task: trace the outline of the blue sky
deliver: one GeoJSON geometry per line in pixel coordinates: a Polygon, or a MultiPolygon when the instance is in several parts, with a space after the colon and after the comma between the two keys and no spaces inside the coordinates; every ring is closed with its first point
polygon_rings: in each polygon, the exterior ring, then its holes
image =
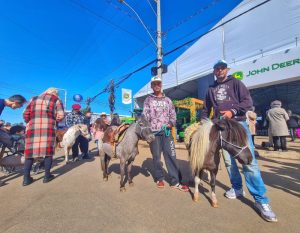
{"type": "MultiPolygon", "coordinates": [[[[0,98],[7,98],[14,94],[22,94],[28,99],[41,93],[49,87],[56,87],[66,89],[68,93],[67,106],[68,110],[74,102],[71,97],[75,94],[81,94],[86,99],[93,96],[102,91],[111,79],[117,80],[124,75],[131,72],[156,58],[156,49],[149,36],[130,9],[116,0],[0,0],[0,98]]],[[[163,43],[163,51],[167,52],[193,38],[197,37],[211,28],[225,15],[241,2],[236,0],[185,0],[161,0],[163,43]]],[[[132,76],[116,89],[116,112],[123,114],[129,114],[130,106],[121,104],[121,88],[132,89],[134,94],[151,79],[150,67],[132,76]]],[[[152,0],[126,0],[137,11],[155,39],[156,19],[150,5],[156,10],[156,3],[152,0]]],[[[108,93],[99,96],[91,105],[93,112],[109,112],[108,103],[108,93]]],[[[13,110],[6,108],[0,118],[13,123],[22,121],[22,113],[23,109],[13,110]]],[[[164,63],[169,64],[189,47],[187,46],[164,58],[164,63]]]]}

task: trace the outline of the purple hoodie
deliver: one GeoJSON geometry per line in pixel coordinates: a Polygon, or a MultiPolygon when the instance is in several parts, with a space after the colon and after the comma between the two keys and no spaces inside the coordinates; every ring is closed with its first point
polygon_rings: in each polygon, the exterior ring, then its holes
{"type": "Polygon", "coordinates": [[[201,118],[208,118],[213,109],[213,114],[212,118],[214,119],[220,117],[220,111],[230,110],[233,114],[233,118],[239,121],[243,121],[246,120],[246,112],[252,109],[253,104],[252,99],[248,90],[242,81],[238,80],[232,76],[228,76],[228,78],[222,83],[218,83],[216,80],[215,83],[209,87],[206,97],[205,104],[204,108],[202,112],[201,118]]]}
{"type": "Polygon", "coordinates": [[[177,125],[176,124],[176,115],[175,108],[170,98],[169,98],[164,95],[162,97],[158,97],[152,94],[146,98],[144,102],[143,113],[148,121],[150,122],[152,131],[157,131],[161,130],[162,126],[165,125],[169,124],[173,126],[177,125]]]}

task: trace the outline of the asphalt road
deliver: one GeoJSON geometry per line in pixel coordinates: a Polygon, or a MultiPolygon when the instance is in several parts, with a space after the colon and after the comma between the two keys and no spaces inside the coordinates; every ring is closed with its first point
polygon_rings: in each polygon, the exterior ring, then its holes
{"type": "MultiPolygon", "coordinates": [[[[299,232],[300,207],[300,161],[268,158],[260,158],[259,162],[267,188],[272,207],[278,216],[279,223],[269,223],[263,220],[254,210],[252,198],[247,191],[246,198],[235,200],[226,199],[223,195],[230,185],[223,162],[217,178],[217,186],[216,191],[219,203],[219,208],[212,208],[208,200],[210,187],[207,183],[203,182],[201,201],[197,204],[191,200],[194,189],[191,185],[191,193],[185,193],[172,189],[168,185],[163,189],[157,189],[151,175],[152,169],[151,154],[146,144],[142,143],[139,146],[140,153],[135,161],[133,169],[134,179],[134,187],[125,186],[127,190],[124,194],[119,192],[119,168],[117,159],[112,162],[110,168],[112,174],[107,183],[102,180],[99,157],[93,157],[92,159],[64,165],[62,157],[56,155],[53,170],[56,179],[47,184],[42,183],[43,173],[33,176],[37,181],[26,187],[22,187],[22,173],[15,173],[7,176],[1,173],[2,179],[6,182],[5,186],[0,187],[0,200],[1,205],[0,218],[0,232],[102,232],[173,232],[286,232],[299,232]]],[[[184,182],[191,184],[187,153],[185,149],[177,149],[178,161],[184,176],[184,182]]]]}

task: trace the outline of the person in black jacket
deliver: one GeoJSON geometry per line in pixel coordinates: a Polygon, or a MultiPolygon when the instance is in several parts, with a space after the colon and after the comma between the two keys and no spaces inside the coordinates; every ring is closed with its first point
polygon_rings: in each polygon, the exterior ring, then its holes
{"type": "Polygon", "coordinates": [[[289,110],[287,111],[289,118],[288,122],[287,120],[287,125],[290,132],[291,137],[291,141],[295,141],[296,137],[296,135],[295,130],[299,127],[300,127],[298,123],[300,119],[300,117],[297,115],[293,114],[291,110],[289,110]]]}
{"type": "MultiPolygon", "coordinates": [[[[248,144],[252,154],[252,161],[250,165],[243,165],[243,173],[245,177],[246,185],[250,193],[253,197],[255,201],[255,205],[261,215],[266,221],[275,222],[277,221],[276,215],[272,210],[269,204],[269,200],[265,195],[266,190],[254,153],[254,147],[249,129],[246,120],[246,112],[252,109],[253,104],[252,99],[248,90],[243,83],[232,76],[227,76],[229,69],[225,60],[219,60],[214,66],[214,73],[216,80],[213,85],[209,87],[205,100],[205,103],[201,118],[206,118],[210,117],[213,119],[225,118],[238,120],[246,131],[248,138],[248,144]]],[[[244,196],[245,194],[242,187],[242,178],[234,158],[228,152],[224,151],[224,158],[226,169],[227,169],[232,186],[232,188],[225,193],[225,196],[230,199],[235,199],[240,196],[244,196]]]]}

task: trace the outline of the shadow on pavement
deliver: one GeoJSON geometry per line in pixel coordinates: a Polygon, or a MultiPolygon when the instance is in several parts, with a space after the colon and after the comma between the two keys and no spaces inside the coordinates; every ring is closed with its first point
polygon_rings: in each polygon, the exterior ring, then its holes
{"type": "MultiPolygon", "coordinates": [[[[54,159],[52,166],[51,173],[55,175],[56,176],[55,178],[59,177],[59,176],[63,175],[77,167],[87,162],[92,162],[95,160],[94,155],[95,157],[94,153],[89,153],[90,157],[90,159],[82,160],[75,162],[71,162],[62,166],[59,167],[55,169],[55,167],[59,166],[61,163],[65,163],[64,158],[66,157],[62,156],[58,157],[59,158],[54,159]]],[[[42,178],[41,176],[40,180],[42,178]]]]}
{"type": "MultiPolygon", "coordinates": [[[[151,176],[150,175],[147,171],[140,167],[141,166],[132,165],[131,172],[132,179],[133,178],[138,175],[141,174],[142,174],[147,177],[151,176]]],[[[119,161],[118,163],[112,164],[109,166],[109,173],[113,172],[114,173],[120,175],[120,166],[119,161]]],[[[127,175],[127,164],[126,167],[125,175],[127,175]]]]}
{"type": "Polygon", "coordinates": [[[300,164],[295,163],[291,163],[283,161],[275,160],[267,158],[262,158],[262,156],[259,160],[265,161],[269,163],[269,165],[262,165],[265,167],[269,168],[270,172],[265,171],[261,171],[263,179],[265,183],[266,184],[274,188],[279,189],[297,197],[300,197],[300,183],[299,185],[300,175],[299,171],[300,169],[300,164]],[[274,165],[271,164],[273,163],[274,165]]]}
{"type": "MultiPolygon", "coordinates": [[[[70,162],[69,164],[61,166],[62,162],[64,165],[64,161],[65,157],[63,156],[55,157],[52,164],[51,173],[56,175],[56,177],[58,177],[64,174],[81,165],[86,162],[90,162],[94,161],[94,154],[96,153],[97,155],[97,152],[91,153],[90,154],[91,158],[87,160],[81,160],[77,162],[70,162]],[[57,168],[55,168],[59,166],[61,167],[57,168]]],[[[14,171],[4,175],[2,176],[1,174],[1,180],[5,183],[9,181],[17,178],[23,176],[23,167],[21,167],[14,171]]],[[[34,179],[34,181],[37,181],[43,178],[43,176],[36,178],[37,175],[42,174],[44,173],[44,169],[42,169],[36,174],[32,174],[31,172],[31,175],[34,179]]]]}

